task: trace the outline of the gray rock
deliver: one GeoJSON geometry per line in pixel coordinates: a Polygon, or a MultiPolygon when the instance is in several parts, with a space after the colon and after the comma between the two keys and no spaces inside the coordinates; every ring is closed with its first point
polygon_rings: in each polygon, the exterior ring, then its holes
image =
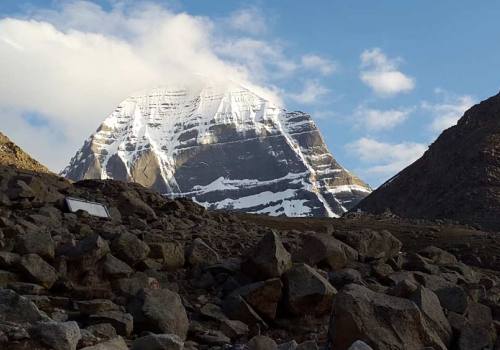
{"type": "Polygon", "coordinates": [[[23,256],[19,264],[20,269],[34,282],[43,286],[49,289],[51,288],[58,278],[56,270],[39,256],[35,254],[29,254],[23,256]]]}
{"type": "Polygon", "coordinates": [[[418,254],[414,253],[409,253],[404,256],[403,262],[403,268],[407,270],[414,271],[419,271],[430,274],[436,274],[440,272],[438,266],[434,265],[431,260],[423,257],[418,254]]]}
{"type": "Polygon", "coordinates": [[[296,349],[299,350],[317,350],[319,349],[317,344],[316,341],[310,340],[309,341],[305,341],[299,344],[296,349]]]}
{"type": "Polygon", "coordinates": [[[392,258],[398,255],[403,244],[387,230],[377,231],[366,229],[361,231],[350,231],[341,237],[342,240],[357,251],[360,256],[364,259],[380,259],[384,261],[390,258],[392,258]]]}
{"type": "Polygon", "coordinates": [[[101,312],[110,311],[119,311],[119,306],[114,303],[110,300],[106,299],[93,299],[95,300],[76,301],[76,305],[81,314],[85,315],[89,315],[96,314],[101,312]]]}
{"type": "Polygon", "coordinates": [[[278,347],[275,341],[267,336],[257,335],[252,338],[247,344],[247,346],[248,350],[276,350],[279,348],[278,347]]]}
{"type": "Polygon", "coordinates": [[[129,265],[115,257],[111,254],[107,254],[104,260],[103,264],[104,272],[112,278],[118,278],[129,277],[134,271],[129,265]]]}
{"type": "MultiPolygon", "coordinates": [[[[156,219],[157,217],[155,211],[139,197],[135,191],[128,190],[120,193],[120,209],[122,213],[126,213],[131,214],[131,213],[138,214],[138,216],[147,218],[148,219],[156,219]]],[[[146,166],[141,169],[143,173],[146,166]]]]}
{"type": "Polygon", "coordinates": [[[306,264],[296,264],[294,267],[284,274],[283,278],[285,289],[285,302],[288,308],[288,311],[296,315],[312,314],[319,315],[331,312],[332,302],[337,291],[328,281],[315,270],[306,264]]]}
{"type": "Polygon", "coordinates": [[[131,350],[182,350],[184,346],[184,343],[181,338],[176,335],[172,334],[152,334],[137,339],[133,342],[131,350]]]}
{"type": "Polygon", "coordinates": [[[291,255],[284,247],[280,237],[276,232],[272,231],[264,236],[248,255],[247,259],[243,262],[241,267],[244,272],[260,280],[264,280],[272,278],[279,277],[292,267],[291,255]]]}
{"type": "Polygon", "coordinates": [[[337,288],[341,288],[345,285],[353,283],[362,284],[363,280],[360,272],[354,269],[350,268],[347,268],[336,271],[329,272],[328,276],[329,280],[333,286],[337,288]]]}
{"type": "Polygon", "coordinates": [[[469,302],[468,297],[464,289],[458,286],[451,287],[447,287],[436,290],[435,292],[438,297],[441,304],[445,309],[461,314],[464,314],[467,309],[469,302]]]}
{"type": "Polygon", "coordinates": [[[21,259],[21,256],[18,254],[10,252],[0,251],[0,268],[8,269],[13,267],[17,265],[21,259]]]}
{"type": "Polygon", "coordinates": [[[241,321],[248,325],[252,326],[257,325],[261,325],[265,328],[267,328],[267,324],[265,322],[249,304],[239,295],[233,295],[226,298],[223,303],[223,311],[229,318],[241,321]]]}
{"type": "Polygon", "coordinates": [[[457,350],[478,350],[493,349],[494,341],[490,330],[486,328],[480,327],[471,326],[467,325],[461,331],[459,337],[457,346],[457,350]]]}
{"type": "Polygon", "coordinates": [[[8,289],[0,289],[0,320],[10,322],[22,324],[27,323],[34,323],[40,321],[48,320],[48,317],[38,309],[36,305],[28,299],[19,295],[13,291],[8,289]]]}
{"type": "Polygon", "coordinates": [[[232,320],[226,319],[221,322],[220,329],[225,335],[231,339],[236,339],[240,337],[245,336],[249,333],[249,327],[244,323],[240,321],[236,320],[232,320]]]}
{"type": "Polygon", "coordinates": [[[186,249],[186,261],[192,266],[200,266],[205,267],[210,265],[217,264],[220,260],[219,254],[200,238],[196,238],[186,249]]]}
{"type": "Polygon", "coordinates": [[[419,287],[417,283],[407,279],[403,279],[397,283],[393,286],[388,289],[387,294],[397,297],[403,298],[407,298],[411,295],[415,293],[419,287]]]}
{"type": "Polygon", "coordinates": [[[79,270],[88,271],[95,269],[97,262],[103,258],[110,251],[109,244],[97,234],[90,234],[90,235],[79,241],[75,246],[61,251],[60,254],[66,256],[69,261],[75,262],[77,265],[79,270]]]}
{"type": "Polygon", "coordinates": [[[128,278],[124,278],[113,281],[113,287],[117,293],[122,295],[128,298],[133,297],[143,288],[151,288],[152,285],[156,280],[141,272],[137,272],[128,278]]]}
{"type": "Polygon", "coordinates": [[[194,339],[200,343],[213,346],[223,346],[231,343],[231,339],[222,332],[218,330],[207,329],[200,332],[194,332],[194,339]]]}
{"type": "Polygon", "coordinates": [[[87,347],[80,349],[81,350],[128,350],[128,347],[126,343],[123,338],[120,336],[110,340],[93,346],[87,347]]]}
{"type": "Polygon", "coordinates": [[[291,341],[284,343],[278,345],[278,350],[293,350],[297,349],[298,345],[296,341],[295,340],[291,340],[291,341]]]}
{"type": "Polygon", "coordinates": [[[35,325],[30,332],[32,336],[55,350],[76,350],[77,344],[81,337],[80,330],[77,323],[73,321],[68,322],[42,322],[35,325]]]}
{"type": "Polygon", "coordinates": [[[12,272],[8,271],[0,270],[0,288],[4,288],[13,283],[15,283],[19,281],[20,277],[16,274],[12,272]]]}
{"type": "Polygon", "coordinates": [[[440,248],[433,246],[429,246],[419,251],[420,255],[427,258],[432,260],[433,262],[434,263],[439,265],[444,264],[452,264],[457,263],[457,258],[452,254],[440,248]]]}
{"type": "Polygon", "coordinates": [[[148,257],[150,250],[149,246],[145,242],[141,241],[138,237],[131,233],[125,232],[120,235],[120,236],[113,240],[111,247],[112,250],[115,255],[129,264],[133,266],[138,263],[144,260],[148,257]]]}
{"type": "Polygon", "coordinates": [[[20,282],[10,282],[12,283],[8,283],[7,288],[13,290],[17,293],[23,295],[40,295],[46,292],[46,290],[44,287],[37,284],[32,283],[20,282]]]}
{"type": "Polygon", "coordinates": [[[367,288],[356,284],[352,284],[345,287],[336,295],[330,325],[329,337],[334,349],[347,349],[356,341],[362,339],[376,349],[383,350],[402,349],[419,350],[425,347],[432,347],[436,350],[446,350],[447,348],[440,338],[438,333],[428,324],[416,304],[409,300],[374,292],[367,288]]]}
{"type": "Polygon", "coordinates": [[[109,323],[101,323],[97,324],[91,325],[85,328],[85,330],[86,330],[93,335],[98,338],[107,340],[115,338],[117,335],[117,333],[114,327],[109,323]]]}
{"type": "Polygon", "coordinates": [[[34,232],[28,232],[24,234],[18,236],[15,249],[17,253],[24,254],[36,254],[44,258],[49,259],[53,259],[55,254],[55,244],[49,232],[43,231],[36,231],[34,232]]]}
{"type": "Polygon", "coordinates": [[[92,324],[108,323],[112,325],[115,329],[119,335],[128,336],[132,333],[134,326],[134,320],[131,314],[126,313],[119,311],[104,311],[93,315],[89,316],[89,322],[92,324]]]}
{"type": "Polygon", "coordinates": [[[418,306],[431,325],[439,335],[444,344],[448,347],[450,346],[452,337],[452,329],[444,313],[438,298],[432,291],[424,287],[420,286],[409,298],[411,300],[418,306]]]}
{"type": "Polygon", "coordinates": [[[189,326],[188,318],[180,297],[178,294],[167,289],[158,289],[154,290],[148,289],[143,289],[132,299],[127,308],[134,317],[134,323],[138,330],[144,330],[162,333],[174,334],[185,340],[189,326]]]}
{"type": "Polygon", "coordinates": [[[217,305],[211,303],[207,303],[202,307],[200,309],[200,314],[206,317],[213,319],[213,320],[222,321],[226,320],[227,318],[220,307],[217,305]]]}
{"type": "Polygon", "coordinates": [[[493,322],[493,318],[491,309],[487,306],[483,304],[475,302],[470,302],[467,308],[466,317],[469,323],[470,324],[476,327],[490,328],[493,322]]]}

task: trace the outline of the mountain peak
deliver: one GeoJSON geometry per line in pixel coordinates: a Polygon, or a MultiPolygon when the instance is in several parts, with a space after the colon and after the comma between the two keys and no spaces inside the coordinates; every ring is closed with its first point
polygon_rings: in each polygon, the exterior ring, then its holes
{"type": "Polygon", "coordinates": [[[309,115],[301,112],[288,112],[269,100],[234,82],[202,81],[187,86],[177,85],[155,88],[145,92],[134,94],[119,104],[77,153],[62,174],[70,179],[107,178],[137,182],[170,196],[187,196],[211,209],[226,209],[274,215],[307,216],[339,216],[371,191],[369,187],[338,164],[328,150],[314,122],[309,115]]]}

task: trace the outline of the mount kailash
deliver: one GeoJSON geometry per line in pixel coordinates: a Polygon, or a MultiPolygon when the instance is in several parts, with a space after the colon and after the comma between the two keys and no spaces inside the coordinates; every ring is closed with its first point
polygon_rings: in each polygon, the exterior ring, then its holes
{"type": "Polygon", "coordinates": [[[95,133],[89,137],[61,174],[72,180],[93,179],[111,179],[136,182],[172,197],[188,197],[210,209],[225,209],[276,216],[339,216],[354,206],[372,191],[368,185],[339,165],[327,148],[317,127],[309,115],[301,112],[289,112],[238,84],[231,82],[205,82],[194,86],[169,86],[134,95],[123,101],[104,121],[95,133]]]}

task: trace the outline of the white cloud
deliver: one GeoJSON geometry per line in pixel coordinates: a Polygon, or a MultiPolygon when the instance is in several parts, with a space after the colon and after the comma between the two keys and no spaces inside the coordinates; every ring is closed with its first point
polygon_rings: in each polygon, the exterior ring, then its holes
{"type": "MultiPolygon", "coordinates": [[[[111,10],[105,10],[98,5],[85,1],[59,2],[61,7],[56,10],[33,12],[28,19],[4,18],[0,20],[0,110],[10,110],[9,114],[0,115],[3,130],[17,140],[29,152],[39,156],[41,161],[56,171],[62,169],[84,140],[121,101],[133,92],[172,82],[195,79],[196,74],[217,78],[223,77],[241,82],[265,97],[281,103],[277,90],[273,85],[273,79],[290,75],[303,66],[300,59],[289,59],[280,43],[237,36],[232,33],[221,34],[219,28],[227,28],[227,24],[207,18],[174,12],[165,7],[147,2],[112,2],[111,10]],[[25,112],[35,112],[41,115],[52,130],[36,128],[21,117],[25,112]],[[54,132],[63,137],[55,140],[54,132]],[[63,148],[60,143],[62,138],[65,143],[63,148]]],[[[328,91],[314,80],[307,83],[303,91],[295,96],[297,100],[310,104],[328,91]]]]}
{"type": "Polygon", "coordinates": [[[252,38],[243,37],[243,38],[220,40],[214,49],[217,54],[228,62],[244,67],[251,73],[252,77],[260,81],[276,79],[290,76],[299,66],[285,55],[282,47],[278,44],[252,38]]]}
{"type": "Polygon", "coordinates": [[[360,79],[367,85],[377,94],[381,96],[386,97],[413,90],[415,83],[414,78],[408,76],[401,72],[398,68],[401,58],[391,59],[386,56],[380,48],[374,48],[369,50],[365,50],[361,55],[361,64],[362,70],[360,73],[360,79]]]}
{"type": "Polygon", "coordinates": [[[456,124],[458,120],[464,113],[467,110],[476,103],[474,98],[470,95],[454,96],[449,95],[448,93],[441,89],[436,89],[436,94],[444,95],[444,101],[437,103],[430,103],[426,101],[422,102],[421,108],[431,113],[433,120],[430,127],[435,132],[440,132],[456,124]]]}
{"type": "Polygon", "coordinates": [[[299,103],[306,104],[311,104],[316,102],[323,96],[330,92],[330,90],[323,86],[317,81],[313,80],[309,80],[305,82],[305,83],[302,91],[296,94],[289,94],[289,97],[293,100],[299,103]]]}
{"type": "Polygon", "coordinates": [[[266,18],[262,12],[258,8],[254,7],[249,8],[241,9],[234,12],[230,15],[227,21],[230,27],[237,30],[251,34],[256,35],[265,33],[267,30],[267,23],[266,18]]]}
{"type": "Polygon", "coordinates": [[[328,59],[315,55],[310,54],[302,56],[301,62],[303,67],[307,69],[319,71],[322,75],[329,75],[335,72],[337,68],[336,64],[332,61],[328,59]]]}
{"type": "Polygon", "coordinates": [[[414,110],[412,108],[400,109],[393,109],[383,110],[367,108],[362,106],[357,108],[354,114],[357,126],[365,128],[370,131],[379,131],[391,129],[403,123],[414,110]]]}
{"type": "Polygon", "coordinates": [[[375,174],[388,177],[394,175],[419,158],[426,151],[427,147],[425,144],[409,142],[397,143],[389,143],[381,142],[371,138],[363,137],[354,142],[347,145],[347,150],[360,159],[360,161],[368,166],[363,170],[367,174],[375,174]]]}

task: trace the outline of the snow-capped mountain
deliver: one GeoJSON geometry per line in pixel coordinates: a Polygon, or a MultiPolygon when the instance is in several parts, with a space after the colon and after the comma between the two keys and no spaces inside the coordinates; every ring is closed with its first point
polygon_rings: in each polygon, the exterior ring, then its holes
{"type": "Polygon", "coordinates": [[[356,204],[372,191],[367,185],[339,165],[328,150],[315,124],[309,115],[301,112],[288,112],[236,83],[230,82],[210,82],[188,87],[163,87],[129,97],[114,110],[71,160],[70,164],[62,171],[62,175],[73,180],[95,178],[134,181],[170,196],[186,196],[211,209],[225,209],[273,215],[302,216],[338,216],[356,204]]]}

